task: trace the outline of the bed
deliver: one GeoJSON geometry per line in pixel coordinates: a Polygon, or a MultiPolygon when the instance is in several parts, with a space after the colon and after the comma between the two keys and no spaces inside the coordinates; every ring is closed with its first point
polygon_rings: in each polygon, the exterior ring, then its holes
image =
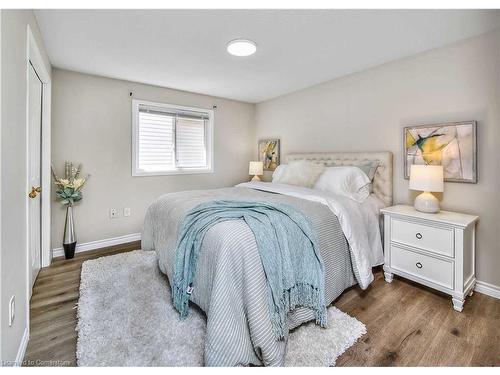
{"type": "MultiPolygon", "coordinates": [[[[172,280],[177,235],[180,224],[188,211],[199,204],[212,200],[222,199],[266,201],[291,205],[308,217],[319,238],[319,246],[325,272],[325,301],[328,306],[346,289],[356,284],[365,290],[373,279],[372,267],[383,263],[383,257],[378,212],[383,207],[392,204],[392,154],[388,152],[312,153],[287,155],[285,162],[301,160],[313,161],[327,166],[356,165],[372,161],[379,162],[372,184],[372,194],[361,204],[346,198],[310,189],[279,184],[256,182],[245,183],[228,188],[170,193],[159,197],[147,210],[142,237],[142,250],[156,250],[160,269],[172,280]]],[[[201,309],[207,315],[207,329],[205,341],[205,365],[210,366],[222,366],[255,365],[276,366],[283,365],[288,337],[277,341],[272,332],[266,295],[266,279],[256,245],[254,234],[243,220],[233,220],[216,224],[205,235],[198,260],[190,301],[201,309]]],[[[307,308],[299,308],[288,315],[288,328],[292,329],[303,323],[314,319],[313,313],[307,308]]]]}

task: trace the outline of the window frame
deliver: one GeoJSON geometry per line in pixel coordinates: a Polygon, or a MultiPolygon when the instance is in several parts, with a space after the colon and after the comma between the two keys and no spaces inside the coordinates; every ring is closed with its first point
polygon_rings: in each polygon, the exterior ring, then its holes
{"type": "Polygon", "coordinates": [[[178,175],[201,174],[214,173],[213,139],[214,127],[214,110],[210,109],[184,106],[166,103],[155,102],[136,99],[132,99],[132,176],[136,177],[143,176],[159,176],[178,175]],[[172,112],[189,112],[202,113],[208,115],[208,120],[205,129],[205,139],[207,168],[178,168],[171,170],[149,172],[139,169],[139,108],[141,105],[155,107],[172,112]]]}

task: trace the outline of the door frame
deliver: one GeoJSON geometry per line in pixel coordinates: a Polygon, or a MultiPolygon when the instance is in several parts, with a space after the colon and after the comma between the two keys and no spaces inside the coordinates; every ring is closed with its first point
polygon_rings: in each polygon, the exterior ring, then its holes
{"type": "MultiPolygon", "coordinates": [[[[47,267],[50,263],[52,258],[50,248],[51,220],[51,126],[51,76],[45,64],[39,47],[29,25],[27,25],[26,75],[26,186],[26,201],[29,199],[27,195],[30,189],[29,182],[29,88],[29,74],[30,64],[33,66],[42,83],[42,103],[41,146],[41,185],[42,189],[41,200],[41,267],[47,267]]],[[[27,201],[26,208],[26,229],[27,279],[27,295],[29,299],[31,287],[30,277],[31,271],[31,263],[30,254],[28,246],[29,242],[29,205],[27,201]]],[[[27,304],[29,310],[29,300],[27,304]]]]}

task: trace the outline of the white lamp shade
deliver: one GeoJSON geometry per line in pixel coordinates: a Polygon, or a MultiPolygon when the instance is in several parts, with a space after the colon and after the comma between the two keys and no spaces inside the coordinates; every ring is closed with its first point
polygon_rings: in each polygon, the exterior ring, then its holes
{"type": "Polygon", "coordinates": [[[249,175],[262,175],[263,173],[263,162],[255,161],[251,161],[249,164],[249,175]]]}
{"type": "Polygon", "coordinates": [[[417,190],[427,192],[444,192],[443,166],[425,165],[410,165],[410,177],[409,188],[412,190],[417,190]]]}

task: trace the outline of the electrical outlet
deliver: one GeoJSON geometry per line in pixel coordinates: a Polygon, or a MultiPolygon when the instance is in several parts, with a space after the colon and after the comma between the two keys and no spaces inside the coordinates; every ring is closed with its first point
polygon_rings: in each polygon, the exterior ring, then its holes
{"type": "Polygon", "coordinates": [[[110,219],[118,218],[117,217],[117,210],[115,208],[111,208],[109,212],[110,219]]]}
{"type": "Polygon", "coordinates": [[[14,295],[10,298],[9,305],[9,328],[13,324],[15,316],[15,295],[14,295]]]}
{"type": "Polygon", "coordinates": [[[128,217],[131,216],[131,208],[126,207],[125,209],[124,207],[123,213],[124,217],[128,217]]]}

